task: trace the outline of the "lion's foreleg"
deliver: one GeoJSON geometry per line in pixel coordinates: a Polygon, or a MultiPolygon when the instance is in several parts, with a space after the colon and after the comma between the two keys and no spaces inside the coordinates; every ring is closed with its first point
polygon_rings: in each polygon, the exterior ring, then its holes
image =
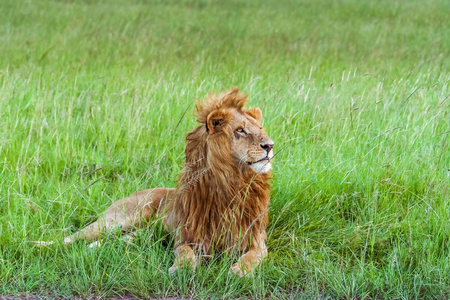
{"type": "Polygon", "coordinates": [[[257,244],[256,247],[252,247],[252,249],[244,254],[240,257],[239,261],[233,264],[230,269],[230,273],[232,273],[242,277],[252,273],[255,268],[259,265],[263,258],[267,257],[268,253],[267,248],[263,239],[260,239],[257,244]]]}
{"type": "Polygon", "coordinates": [[[175,250],[175,261],[173,265],[169,268],[169,272],[170,274],[174,274],[178,269],[186,265],[192,267],[194,270],[198,265],[198,258],[192,248],[188,245],[184,244],[185,245],[178,246],[175,250]]]}

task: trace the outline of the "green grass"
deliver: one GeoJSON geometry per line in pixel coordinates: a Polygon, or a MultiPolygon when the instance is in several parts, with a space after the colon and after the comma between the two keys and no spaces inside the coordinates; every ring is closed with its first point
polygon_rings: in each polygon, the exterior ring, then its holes
{"type": "Polygon", "coordinates": [[[129,1],[13,1],[1,0],[0,5],[0,207],[0,294],[17,295],[32,294],[67,297],[74,295],[85,297],[130,294],[141,297],[174,295],[203,298],[307,298],[316,297],[349,298],[449,298],[450,287],[450,2],[445,0],[375,1],[344,0],[340,1],[129,1]],[[253,278],[242,279],[226,276],[233,257],[217,255],[194,273],[186,270],[172,278],[167,271],[174,259],[171,239],[157,222],[139,232],[137,241],[131,245],[117,239],[108,240],[103,247],[92,252],[82,243],[39,250],[29,241],[59,239],[91,222],[114,201],[138,190],[160,186],[173,187],[183,164],[184,135],[196,125],[192,116],[194,100],[212,91],[221,91],[237,85],[250,96],[250,106],[259,106],[263,110],[264,125],[279,152],[274,163],[268,236],[269,255],[253,278]]]}

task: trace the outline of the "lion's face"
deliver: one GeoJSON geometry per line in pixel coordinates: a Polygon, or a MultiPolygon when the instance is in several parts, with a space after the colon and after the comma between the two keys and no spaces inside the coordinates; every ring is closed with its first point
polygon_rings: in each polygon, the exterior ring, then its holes
{"type": "Polygon", "coordinates": [[[274,143],[261,126],[261,111],[258,109],[253,109],[248,111],[240,112],[236,110],[233,113],[233,117],[229,124],[230,128],[228,129],[233,131],[231,145],[232,155],[241,167],[242,168],[250,168],[260,173],[268,173],[271,169],[271,161],[273,157],[273,147],[274,143]]]}
{"type": "Polygon", "coordinates": [[[208,117],[209,134],[213,135],[220,132],[225,133],[228,138],[232,158],[239,167],[244,170],[248,168],[260,173],[268,173],[271,169],[271,161],[273,157],[273,142],[261,126],[262,115],[259,108],[253,108],[248,110],[232,108],[212,112],[208,117]]]}

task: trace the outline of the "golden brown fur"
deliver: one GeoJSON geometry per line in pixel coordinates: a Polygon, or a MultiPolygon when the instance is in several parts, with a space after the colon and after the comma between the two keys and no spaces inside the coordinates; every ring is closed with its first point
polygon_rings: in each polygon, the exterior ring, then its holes
{"type": "MultiPolygon", "coordinates": [[[[260,124],[262,115],[258,108],[246,110],[242,107],[246,104],[247,96],[242,94],[235,88],[217,96],[211,95],[207,101],[196,103],[197,121],[201,124],[186,136],[185,161],[176,189],[157,188],[138,192],[131,196],[115,202],[97,221],[71,236],[64,239],[67,244],[79,239],[92,241],[97,239],[103,230],[120,225],[124,230],[145,225],[150,218],[160,215],[166,228],[174,234],[176,260],[169,272],[173,272],[186,263],[194,267],[198,264],[198,256],[208,255],[215,251],[237,251],[243,253],[240,261],[232,266],[230,271],[241,276],[251,272],[268,253],[265,244],[266,234],[265,229],[268,222],[269,184],[273,142],[264,132],[260,124]]],[[[52,242],[39,242],[39,245],[47,245],[52,242]]]]}

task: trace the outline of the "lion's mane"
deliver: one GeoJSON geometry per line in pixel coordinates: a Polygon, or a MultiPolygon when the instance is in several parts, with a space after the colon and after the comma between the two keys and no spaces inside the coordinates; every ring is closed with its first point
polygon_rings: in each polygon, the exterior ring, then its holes
{"type": "Polygon", "coordinates": [[[270,173],[259,174],[252,170],[242,171],[231,156],[230,141],[233,135],[225,130],[210,135],[207,128],[208,117],[212,114],[221,116],[223,120],[228,120],[233,117],[231,112],[226,108],[233,108],[239,111],[251,114],[253,112],[243,108],[247,101],[247,97],[236,88],[228,92],[219,95],[211,94],[205,102],[199,101],[196,106],[196,113],[197,121],[202,124],[186,135],[185,162],[184,167],[179,177],[176,194],[171,204],[171,209],[179,223],[175,239],[176,246],[183,244],[188,244],[204,254],[209,254],[215,250],[226,251],[231,249],[247,252],[251,244],[261,238],[265,239],[265,228],[268,222],[269,186],[270,173]]]}

